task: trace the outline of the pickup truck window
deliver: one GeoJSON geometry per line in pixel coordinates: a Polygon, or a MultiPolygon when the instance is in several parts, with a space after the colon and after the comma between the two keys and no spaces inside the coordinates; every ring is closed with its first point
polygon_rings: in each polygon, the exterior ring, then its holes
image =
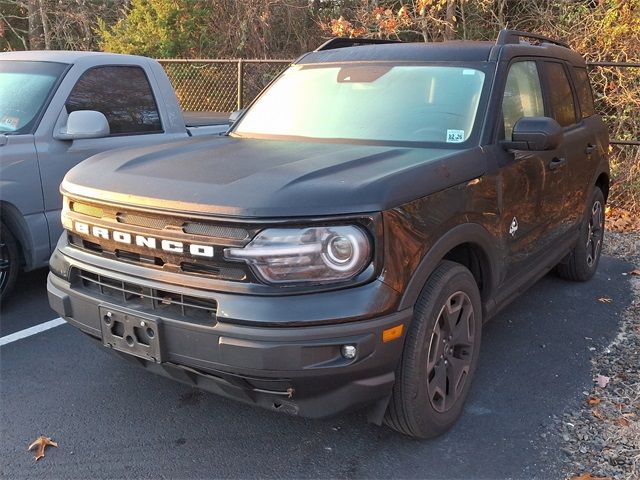
{"type": "Polygon", "coordinates": [[[157,106],[150,86],[144,70],[138,67],[124,66],[106,66],[92,68],[83,74],[73,89],[66,103],[67,113],[79,110],[94,110],[103,113],[109,122],[111,135],[150,133],[161,132],[162,128],[157,106]]]}
{"type": "Polygon", "coordinates": [[[511,140],[513,127],[518,120],[523,117],[531,117],[544,116],[544,106],[541,85],[536,63],[532,61],[523,61],[515,63],[511,66],[507,77],[502,106],[504,125],[505,139],[511,140]]]}
{"type": "Polygon", "coordinates": [[[437,142],[458,143],[466,141],[470,136],[474,126],[485,75],[481,70],[467,67],[448,66],[372,64],[316,65],[292,66],[251,107],[234,130],[234,134],[243,137],[264,136],[394,142],[437,142]]]}
{"type": "Polygon", "coordinates": [[[583,68],[574,67],[573,69],[576,79],[576,87],[582,118],[586,118],[594,115],[595,111],[593,100],[593,96],[587,71],[583,68]]]}
{"type": "Polygon", "coordinates": [[[65,64],[49,62],[25,61],[0,61],[0,132],[18,134],[31,132],[55,84],[66,68],[65,64]]]}
{"type": "Polygon", "coordinates": [[[573,95],[569,81],[564,67],[561,63],[553,62],[545,62],[549,85],[549,94],[554,117],[559,124],[563,126],[568,126],[576,123],[577,118],[573,95]]]}

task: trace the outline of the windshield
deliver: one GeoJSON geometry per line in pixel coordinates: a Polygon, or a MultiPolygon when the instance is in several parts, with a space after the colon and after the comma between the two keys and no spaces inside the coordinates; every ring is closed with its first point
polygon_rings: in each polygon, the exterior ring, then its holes
{"type": "Polygon", "coordinates": [[[417,65],[359,64],[338,65],[337,64],[292,66],[255,102],[242,118],[233,133],[242,137],[291,136],[321,139],[342,139],[397,142],[432,142],[461,143],[468,139],[473,129],[485,76],[482,71],[474,68],[451,66],[417,65]]]}
{"type": "Polygon", "coordinates": [[[45,62],[17,61],[6,61],[0,61],[0,133],[25,133],[31,131],[51,91],[59,77],[65,69],[66,65],[57,63],[45,62]]]}

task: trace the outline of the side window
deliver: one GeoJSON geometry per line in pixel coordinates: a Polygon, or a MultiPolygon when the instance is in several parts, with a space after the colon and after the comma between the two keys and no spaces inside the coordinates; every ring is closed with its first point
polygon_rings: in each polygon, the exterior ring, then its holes
{"type": "Polygon", "coordinates": [[[553,62],[545,62],[548,77],[549,95],[552,109],[554,113],[554,117],[561,126],[567,126],[576,123],[577,116],[572,92],[568,77],[562,64],[553,62]]]}
{"type": "Polygon", "coordinates": [[[510,68],[507,78],[502,105],[504,124],[505,140],[512,140],[512,135],[513,127],[518,120],[523,117],[531,117],[544,116],[544,106],[541,86],[536,63],[532,61],[523,61],[513,64],[510,68]]]}
{"type": "Polygon", "coordinates": [[[126,66],[109,66],[93,68],[85,72],[80,78],[74,87],[66,103],[67,113],[79,110],[95,110],[104,114],[108,120],[111,134],[125,134],[158,132],[162,131],[158,110],[149,82],[142,68],[126,66]]]}
{"type": "Polygon", "coordinates": [[[583,68],[574,67],[574,72],[576,80],[576,87],[582,118],[586,118],[595,114],[595,112],[592,92],[587,71],[583,68]]]}

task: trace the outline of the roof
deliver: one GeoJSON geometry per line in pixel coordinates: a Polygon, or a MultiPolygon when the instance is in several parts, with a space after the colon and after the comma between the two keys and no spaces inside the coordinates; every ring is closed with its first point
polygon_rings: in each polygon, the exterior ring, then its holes
{"type": "Polygon", "coordinates": [[[421,43],[394,43],[365,45],[324,50],[312,52],[304,56],[295,63],[302,64],[361,61],[464,61],[468,62],[475,61],[487,61],[490,53],[495,44],[494,42],[476,41],[449,41],[445,42],[421,43]]]}
{"type": "Polygon", "coordinates": [[[472,41],[457,40],[444,42],[418,43],[399,42],[376,44],[363,44],[356,46],[341,46],[337,48],[321,49],[307,54],[298,59],[297,64],[317,64],[321,63],[369,61],[418,62],[467,62],[508,61],[515,56],[538,56],[562,59],[579,66],[584,66],[584,59],[577,53],[569,48],[549,42],[544,42],[539,45],[532,44],[526,41],[498,44],[492,41],[472,41]]]}
{"type": "Polygon", "coordinates": [[[45,51],[24,51],[0,52],[0,60],[29,61],[44,61],[71,64],[76,63],[78,60],[91,57],[96,58],[100,58],[104,61],[116,61],[125,57],[131,58],[133,56],[103,52],[47,50],[45,51]]]}

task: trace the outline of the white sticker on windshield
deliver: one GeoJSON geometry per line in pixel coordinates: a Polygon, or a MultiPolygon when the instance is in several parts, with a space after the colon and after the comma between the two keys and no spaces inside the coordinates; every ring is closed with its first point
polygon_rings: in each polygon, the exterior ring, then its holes
{"type": "Polygon", "coordinates": [[[465,137],[465,133],[464,130],[451,129],[447,129],[447,135],[446,142],[449,143],[458,143],[463,142],[465,137]]]}
{"type": "Polygon", "coordinates": [[[462,75],[474,75],[476,74],[476,70],[472,69],[463,69],[462,75]]]}
{"type": "Polygon", "coordinates": [[[13,131],[17,130],[18,126],[20,122],[20,119],[16,117],[4,116],[0,118],[0,128],[7,129],[5,130],[13,131]]]}

